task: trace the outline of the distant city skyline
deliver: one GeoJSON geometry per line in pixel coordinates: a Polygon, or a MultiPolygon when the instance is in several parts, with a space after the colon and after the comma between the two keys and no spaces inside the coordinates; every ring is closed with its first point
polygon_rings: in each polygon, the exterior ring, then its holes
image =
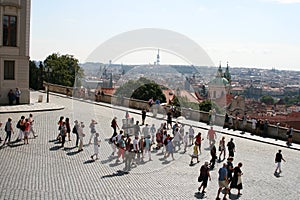
{"type": "MultiPolygon", "coordinates": [[[[52,53],[57,53],[74,55],[81,63],[85,62],[90,53],[105,41],[119,34],[129,31],[144,28],[159,28],[174,31],[184,35],[194,41],[206,51],[216,66],[222,61],[222,66],[226,66],[227,60],[232,67],[251,67],[271,69],[271,68],[300,71],[300,27],[299,15],[300,5],[300,0],[246,0],[242,1],[232,0],[223,1],[207,0],[201,1],[193,0],[185,2],[178,0],[168,0],[160,2],[131,0],[123,1],[94,1],[90,0],[86,1],[75,0],[71,1],[64,0],[60,1],[32,0],[31,19],[31,33],[30,60],[43,60],[52,53]]],[[[118,59],[115,63],[132,64],[146,64],[156,62],[156,51],[144,51],[130,54],[118,59]]],[[[165,52],[161,52],[161,64],[187,64],[182,60],[165,52]]]]}

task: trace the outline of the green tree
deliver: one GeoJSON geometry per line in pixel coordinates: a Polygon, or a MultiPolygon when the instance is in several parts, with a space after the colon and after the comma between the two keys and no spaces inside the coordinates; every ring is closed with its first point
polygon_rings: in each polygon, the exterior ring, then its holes
{"type": "Polygon", "coordinates": [[[202,111],[209,112],[212,108],[212,102],[210,100],[206,100],[204,101],[199,104],[199,108],[201,112],[202,111]]]}
{"type": "Polygon", "coordinates": [[[42,74],[40,68],[38,67],[37,66],[35,62],[30,60],[29,63],[29,87],[35,90],[41,89],[41,84],[42,74]]]}
{"type": "Polygon", "coordinates": [[[166,102],[166,100],[165,96],[162,91],[160,86],[156,83],[155,82],[148,79],[141,77],[143,78],[140,78],[136,81],[130,80],[126,83],[117,89],[115,95],[117,96],[131,98],[147,101],[151,98],[155,99],[159,99],[162,102],[166,102]]]}
{"type": "Polygon", "coordinates": [[[47,68],[49,67],[53,70],[50,74],[49,82],[52,83],[60,85],[72,87],[75,86],[77,87],[81,85],[81,79],[83,78],[84,74],[83,70],[79,65],[79,61],[71,55],[61,55],[57,53],[53,53],[53,54],[48,56],[45,60],[44,63],[44,67],[47,68]]]}
{"type": "Polygon", "coordinates": [[[265,96],[262,96],[260,100],[262,101],[260,102],[270,105],[274,104],[274,100],[272,96],[268,95],[263,95],[265,96]]]}

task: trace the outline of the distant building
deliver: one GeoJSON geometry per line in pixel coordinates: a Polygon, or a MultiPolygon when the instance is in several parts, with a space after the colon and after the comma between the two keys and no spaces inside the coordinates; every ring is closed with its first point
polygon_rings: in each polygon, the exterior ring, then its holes
{"type": "MultiPolygon", "coordinates": [[[[229,94],[230,90],[230,85],[229,81],[225,78],[223,73],[222,72],[221,63],[218,69],[216,77],[208,83],[209,94],[209,98],[213,100],[218,99],[227,94],[229,94]]],[[[229,71],[228,72],[229,74],[229,71]]],[[[229,75],[230,77],[230,74],[229,75]]]]}
{"type": "Polygon", "coordinates": [[[30,12],[31,0],[0,0],[0,20],[2,28],[0,30],[1,39],[0,42],[0,104],[8,104],[8,99],[7,95],[10,89],[13,89],[14,92],[16,87],[21,90],[21,94],[20,103],[30,103],[29,82],[29,47],[30,25],[30,12]]]}

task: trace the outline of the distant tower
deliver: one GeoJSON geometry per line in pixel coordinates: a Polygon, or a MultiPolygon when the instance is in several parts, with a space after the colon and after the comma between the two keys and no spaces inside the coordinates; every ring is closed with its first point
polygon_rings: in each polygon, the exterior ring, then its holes
{"type": "Polygon", "coordinates": [[[156,64],[159,65],[160,63],[159,48],[158,50],[157,59],[156,64]]]}
{"type": "Polygon", "coordinates": [[[219,66],[217,73],[217,77],[223,77],[223,74],[221,66],[221,60],[219,66]]]}
{"type": "Polygon", "coordinates": [[[229,82],[230,84],[231,82],[231,75],[229,71],[229,65],[227,61],[227,67],[225,71],[224,76],[229,82]]]}

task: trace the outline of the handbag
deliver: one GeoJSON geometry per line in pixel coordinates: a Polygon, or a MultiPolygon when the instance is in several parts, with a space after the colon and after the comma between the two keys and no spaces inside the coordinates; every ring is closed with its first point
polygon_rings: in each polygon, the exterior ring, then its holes
{"type": "Polygon", "coordinates": [[[200,175],[199,174],[198,181],[198,182],[202,182],[203,180],[202,176],[200,175]]]}

